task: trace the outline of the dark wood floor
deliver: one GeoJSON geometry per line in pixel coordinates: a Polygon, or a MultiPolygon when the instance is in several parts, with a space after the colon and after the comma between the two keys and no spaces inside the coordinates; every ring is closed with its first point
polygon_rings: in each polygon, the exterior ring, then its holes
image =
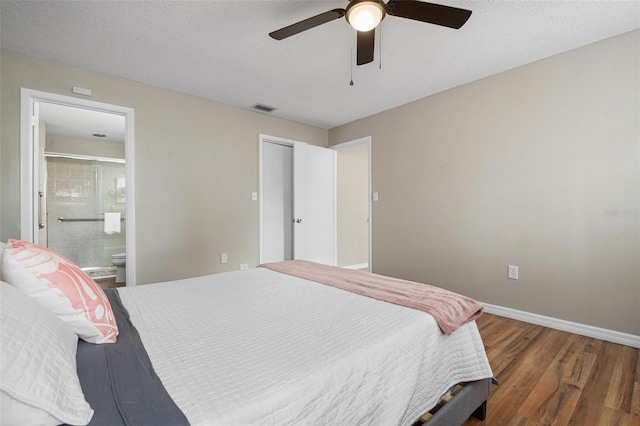
{"type": "Polygon", "coordinates": [[[488,402],[488,416],[484,422],[474,419],[467,420],[463,425],[516,425],[521,426],[544,425],[571,425],[588,426],[593,425],[640,426],[640,350],[629,347],[484,313],[477,321],[494,374],[500,382],[500,386],[494,386],[488,402]]]}

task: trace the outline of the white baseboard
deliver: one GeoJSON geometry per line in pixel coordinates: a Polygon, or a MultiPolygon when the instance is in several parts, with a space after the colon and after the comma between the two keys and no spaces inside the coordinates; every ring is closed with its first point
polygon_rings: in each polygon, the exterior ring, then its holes
{"type": "Polygon", "coordinates": [[[361,264],[352,265],[346,266],[342,266],[342,268],[349,269],[368,269],[369,265],[368,263],[363,263],[361,264]]]}
{"type": "Polygon", "coordinates": [[[554,318],[513,309],[490,304],[482,303],[487,313],[493,314],[530,323],[585,336],[599,339],[632,347],[636,348],[640,348],[640,336],[620,332],[587,325],[554,318]]]}

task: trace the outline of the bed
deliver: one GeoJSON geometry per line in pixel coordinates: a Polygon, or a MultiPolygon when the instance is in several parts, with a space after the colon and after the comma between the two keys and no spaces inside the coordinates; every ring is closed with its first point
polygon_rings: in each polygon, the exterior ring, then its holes
{"type": "Polygon", "coordinates": [[[76,358],[77,372],[84,396],[93,410],[90,425],[251,425],[413,425],[423,415],[441,404],[442,397],[458,383],[464,384],[452,399],[428,420],[427,425],[459,425],[471,414],[483,419],[492,374],[475,321],[468,321],[449,334],[444,333],[433,316],[421,311],[367,297],[296,276],[261,267],[253,269],[128,288],[111,289],[106,292],[120,332],[115,343],[97,345],[78,340],[76,358]]]}

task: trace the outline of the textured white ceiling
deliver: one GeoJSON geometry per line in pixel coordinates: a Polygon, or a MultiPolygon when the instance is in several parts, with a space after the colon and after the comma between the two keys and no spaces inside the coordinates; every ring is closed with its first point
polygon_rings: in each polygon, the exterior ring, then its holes
{"type": "Polygon", "coordinates": [[[349,85],[355,33],[342,18],[281,41],[268,38],[269,32],[333,8],[344,8],[348,1],[62,1],[2,1],[0,5],[0,43],[3,48],[194,95],[245,108],[261,103],[277,107],[273,115],[326,128],[330,128],[493,74],[612,36],[640,28],[640,1],[508,1],[438,0],[439,3],[473,10],[473,14],[465,26],[456,30],[390,16],[382,22],[381,45],[377,39],[375,62],[353,69],[354,86],[349,85]]]}

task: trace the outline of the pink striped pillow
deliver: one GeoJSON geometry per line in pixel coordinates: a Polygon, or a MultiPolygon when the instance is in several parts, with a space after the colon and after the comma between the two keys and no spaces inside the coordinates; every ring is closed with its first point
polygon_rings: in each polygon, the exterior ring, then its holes
{"type": "Polygon", "coordinates": [[[3,280],[27,293],[59,317],[83,340],[93,343],[112,343],[116,341],[118,329],[110,304],[104,292],[99,285],[76,266],[73,262],[56,252],[44,247],[25,241],[10,239],[3,256],[1,268],[3,280]]]}

